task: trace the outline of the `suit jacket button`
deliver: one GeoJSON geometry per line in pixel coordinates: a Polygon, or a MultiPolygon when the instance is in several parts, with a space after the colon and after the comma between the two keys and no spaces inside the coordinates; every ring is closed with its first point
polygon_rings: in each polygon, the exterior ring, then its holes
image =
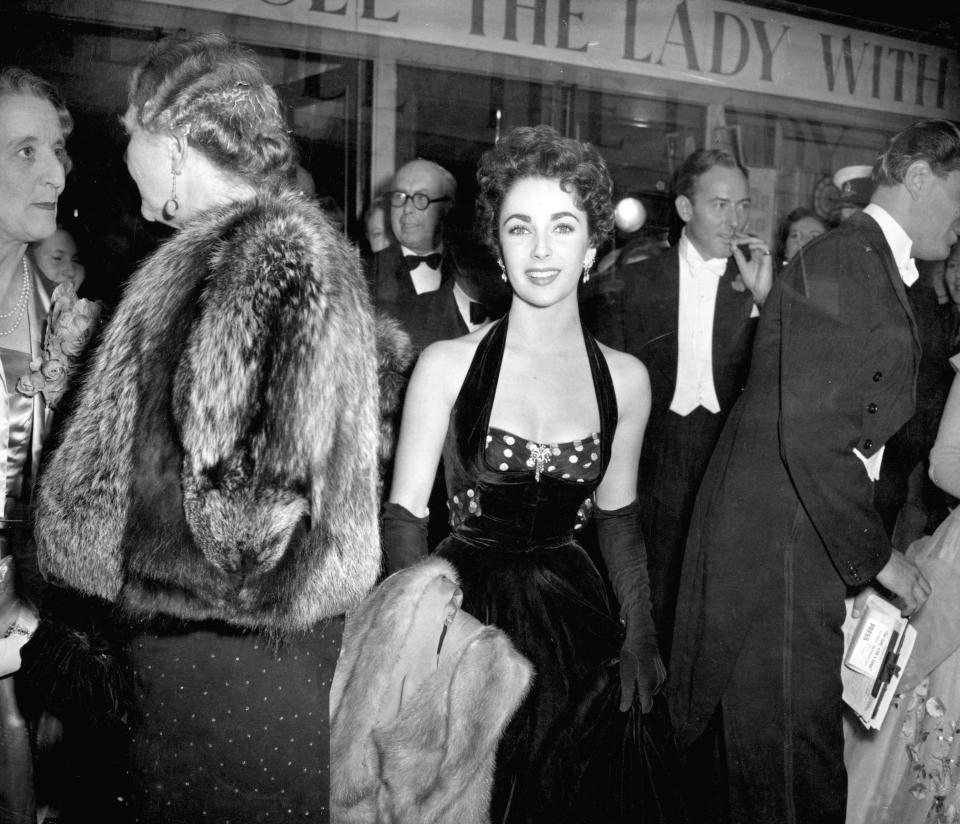
{"type": "Polygon", "coordinates": [[[863,445],[866,450],[868,450],[872,449],[873,443],[874,442],[870,439],[866,439],[863,445]]]}
{"type": "Polygon", "coordinates": [[[874,414],[878,411],[878,407],[876,403],[870,403],[867,408],[867,410],[870,414],[874,414]]]}
{"type": "Polygon", "coordinates": [[[882,372],[878,371],[873,374],[872,378],[874,382],[880,382],[882,378],[883,377],[882,372]]]}

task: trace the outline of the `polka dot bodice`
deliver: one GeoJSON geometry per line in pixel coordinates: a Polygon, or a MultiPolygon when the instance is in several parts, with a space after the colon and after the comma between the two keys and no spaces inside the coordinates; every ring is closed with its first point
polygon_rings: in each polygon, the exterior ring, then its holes
{"type": "Polygon", "coordinates": [[[487,431],[485,456],[488,466],[502,472],[518,471],[534,473],[536,481],[542,474],[582,483],[598,478],[600,474],[600,435],[596,432],[585,438],[561,443],[540,444],[491,426],[487,431]]]}
{"type": "Polygon", "coordinates": [[[451,414],[443,456],[451,532],[457,539],[489,551],[520,552],[550,550],[570,542],[591,516],[594,492],[601,481],[610,457],[610,446],[617,423],[617,403],[605,360],[597,343],[584,330],[584,338],[600,415],[600,431],[566,443],[538,443],[490,425],[490,415],[499,377],[506,336],[506,317],[493,327],[480,343],[451,414]]]}

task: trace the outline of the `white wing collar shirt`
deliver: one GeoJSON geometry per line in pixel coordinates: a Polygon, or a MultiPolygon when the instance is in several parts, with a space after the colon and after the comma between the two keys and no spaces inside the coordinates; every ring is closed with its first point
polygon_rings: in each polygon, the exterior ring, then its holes
{"type": "Polygon", "coordinates": [[[712,359],[712,343],[714,314],[718,285],[727,267],[728,258],[704,259],[683,231],[679,243],[678,351],[676,386],[669,410],[686,417],[700,405],[712,413],[718,413],[720,408],[713,380],[712,359]]]}
{"type": "MultiPolygon", "coordinates": [[[[886,241],[890,247],[901,277],[907,287],[915,283],[919,276],[915,261],[911,255],[912,249],[912,240],[903,228],[885,209],[874,203],[870,203],[862,211],[873,218],[879,225],[886,241]]],[[[879,479],[882,460],[885,446],[881,446],[869,459],[855,448],[854,453],[863,464],[870,479],[874,481],[879,479]]]]}
{"type": "Polygon", "coordinates": [[[869,215],[879,224],[885,239],[890,247],[902,279],[906,286],[911,286],[915,283],[919,276],[915,261],[911,255],[912,249],[912,240],[906,232],[894,218],[882,207],[874,203],[870,203],[863,209],[863,213],[869,215]]]}
{"type": "Polygon", "coordinates": [[[440,262],[442,258],[442,246],[427,255],[421,255],[409,249],[401,244],[401,251],[410,268],[410,275],[417,294],[434,291],[439,288],[442,278],[440,262]],[[426,259],[431,257],[431,264],[435,258],[436,266],[431,266],[426,259]]]}

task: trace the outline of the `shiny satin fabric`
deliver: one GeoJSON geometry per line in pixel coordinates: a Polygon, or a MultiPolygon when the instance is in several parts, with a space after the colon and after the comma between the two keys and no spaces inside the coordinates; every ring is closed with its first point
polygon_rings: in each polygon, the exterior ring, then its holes
{"type": "Polygon", "coordinates": [[[15,391],[17,377],[28,373],[31,356],[27,353],[0,347],[0,360],[4,373],[8,378],[8,386],[12,389],[8,393],[8,406],[9,432],[6,467],[7,518],[16,517],[11,511],[10,500],[17,501],[21,499],[28,480],[28,474],[32,445],[32,437],[34,406],[34,399],[15,391]]]}
{"type": "MultiPolygon", "coordinates": [[[[33,793],[33,769],[28,727],[18,708],[13,675],[0,678],[0,824],[20,824],[37,821],[33,793]]],[[[7,449],[6,502],[5,519],[21,520],[23,507],[19,502],[26,485],[31,449],[34,401],[14,390],[8,393],[9,415],[9,440],[7,449]]],[[[17,376],[28,371],[31,354],[0,348],[0,362],[8,379],[7,387],[15,388],[17,376]]],[[[0,536],[0,557],[13,554],[6,533],[0,536]]]]}

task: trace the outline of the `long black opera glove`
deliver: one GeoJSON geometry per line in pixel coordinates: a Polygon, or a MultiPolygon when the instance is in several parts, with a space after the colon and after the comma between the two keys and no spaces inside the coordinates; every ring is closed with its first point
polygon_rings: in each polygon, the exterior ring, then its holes
{"type": "Polygon", "coordinates": [[[639,699],[642,711],[647,712],[652,708],[654,694],[661,688],[666,676],[665,668],[658,652],[655,629],[651,611],[651,597],[645,544],[641,533],[638,502],[634,500],[631,504],[617,510],[607,511],[596,508],[594,512],[598,542],[614,591],[620,605],[620,615],[626,630],[620,660],[621,696],[620,711],[627,711],[635,696],[639,699]]]}
{"type": "Polygon", "coordinates": [[[400,504],[388,502],[383,504],[381,516],[381,531],[386,573],[390,574],[414,564],[426,557],[428,553],[428,540],[427,535],[428,517],[417,517],[400,504]]]}

